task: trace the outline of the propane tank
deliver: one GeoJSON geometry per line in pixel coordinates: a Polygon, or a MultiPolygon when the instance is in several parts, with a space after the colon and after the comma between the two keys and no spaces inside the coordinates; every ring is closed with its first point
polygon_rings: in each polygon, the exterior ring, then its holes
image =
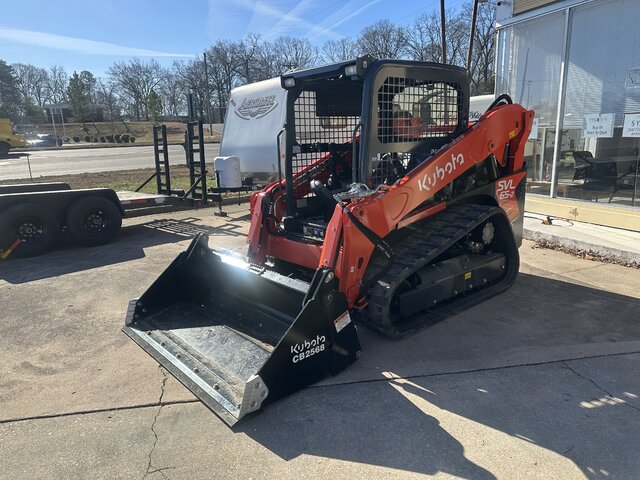
{"type": "Polygon", "coordinates": [[[216,157],[214,160],[214,168],[217,174],[218,186],[220,188],[237,188],[242,186],[242,181],[240,167],[240,159],[236,156],[225,156],[223,157],[216,157]]]}

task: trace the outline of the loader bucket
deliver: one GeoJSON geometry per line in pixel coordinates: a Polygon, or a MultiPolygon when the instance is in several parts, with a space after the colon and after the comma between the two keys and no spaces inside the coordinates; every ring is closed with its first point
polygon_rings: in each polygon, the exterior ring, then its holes
{"type": "Polygon", "coordinates": [[[346,298],[338,289],[338,283],[330,269],[318,269],[310,283],[283,276],[239,259],[208,248],[206,235],[199,233],[185,252],[181,253],[141,297],[130,301],[123,331],[160,363],[228,424],[232,425],[246,415],[282,397],[341,371],[358,358],[360,346],[355,327],[349,316],[346,298]]]}

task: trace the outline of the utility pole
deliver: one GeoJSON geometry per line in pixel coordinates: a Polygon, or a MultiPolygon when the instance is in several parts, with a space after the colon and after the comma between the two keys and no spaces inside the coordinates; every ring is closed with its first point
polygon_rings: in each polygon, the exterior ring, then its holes
{"type": "Polygon", "coordinates": [[[447,63],[446,48],[446,36],[445,13],[445,0],[440,0],[440,13],[441,29],[442,51],[442,63],[445,64],[447,63]]]}
{"type": "Polygon", "coordinates": [[[56,144],[57,142],[57,134],[56,130],[55,117],[54,110],[52,107],[50,110],[51,114],[51,118],[52,122],[53,130],[54,137],[56,138],[56,144]]]}
{"type": "Polygon", "coordinates": [[[66,137],[66,130],[64,120],[64,113],[61,107],[60,109],[61,121],[63,132],[63,137],[66,137]]]}
{"type": "Polygon", "coordinates": [[[203,54],[204,61],[205,81],[206,87],[205,94],[207,105],[207,114],[209,125],[209,135],[212,136],[213,134],[211,114],[211,105],[209,87],[208,69],[207,62],[207,56],[205,51],[203,54]]]}
{"type": "Polygon", "coordinates": [[[467,60],[467,68],[469,75],[471,75],[471,71],[473,50],[476,27],[479,0],[473,0],[473,10],[470,29],[470,33],[467,60]]]}

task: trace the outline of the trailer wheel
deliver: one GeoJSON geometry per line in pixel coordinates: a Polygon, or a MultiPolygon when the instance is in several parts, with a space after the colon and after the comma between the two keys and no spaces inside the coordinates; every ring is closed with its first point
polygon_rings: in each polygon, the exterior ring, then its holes
{"type": "Polygon", "coordinates": [[[0,156],[4,156],[8,154],[10,149],[10,145],[8,143],[4,142],[0,142],[0,156]]]}
{"type": "Polygon", "coordinates": [[[94,196],[77,199],[68,209],[66,215],[66,225],[71,236],[77,243],[87,246],[93,246],[102,245],[110,242],[115,236],[121,227],[122,219],[121,213],[114,203],[102,197],[94,196]]]}
{"type": "Polygon", "coordinates": [[[22,242],[16,249],[14,255],[22,257],[27,257],[42,254],[51,247],[59,231],[59,226],[55,216],[41,206],[34,203],[21,203],[10,207],[0,214],[0,248],[10,248],[18,239],[22,242]]]}

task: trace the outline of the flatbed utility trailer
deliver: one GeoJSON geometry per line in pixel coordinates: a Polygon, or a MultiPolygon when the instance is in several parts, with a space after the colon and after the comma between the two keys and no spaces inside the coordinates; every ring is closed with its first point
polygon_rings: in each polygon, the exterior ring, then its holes
{"type": "Polygon", "coordinates": [[[186,150],[187,159],[190,169],[190,188],[186,191],[172,189],[165,125],[153,126],[155,170],[134,192],[124,191],[117,192],[108,188],[74,189],[64,182],[0,185],[0,259],[6,259],[12,254],[25,257],[42,254],[47,251],[61,234],[66,233],[78,244],[86,246],[95,246],[109,243],[119,231],[124,216],[135,217],[171,211],[196,208],[205,205],[209,199],[206,184],[206,170],[201,122],[190,122],[187,129],[189,141],[186,150]],[[155,178],[157,194],[144,193],[139,191],[155,178]],[[194,158],[194,153],[199,153],[198,159],[194,158]]]}
{"type": "Polygon", "coordinates": [[[37,183],[0,186],[0,248],[2,257],[6,258],[13,253],[18,256],[26,257],[45,253],[62,233],[66,232],[77,244],[85,246],[95,246],[109,243],[119,231],[124,216],[131,218],[175,210],[192,208],[197,205],[193,199],[182,200],[178,197],[159,194],[150,194],[126,191],[118,192],[107,188],[73,189],[66,183],[37,183]]]}
{"type": "Polygon", "coordinates": [[[119,230],[125,212],[114,190],[104,188],[88,189],[73,189],[66,183],[32,184],[9,185],[0,188],[0,246],[3,250],[3,259],[13,252],[21,256],[30,256],[43,253],[51,247],[60,233],[65,229],[77,243],[88,246],[105,244],[112,240],[119,230]]]}

